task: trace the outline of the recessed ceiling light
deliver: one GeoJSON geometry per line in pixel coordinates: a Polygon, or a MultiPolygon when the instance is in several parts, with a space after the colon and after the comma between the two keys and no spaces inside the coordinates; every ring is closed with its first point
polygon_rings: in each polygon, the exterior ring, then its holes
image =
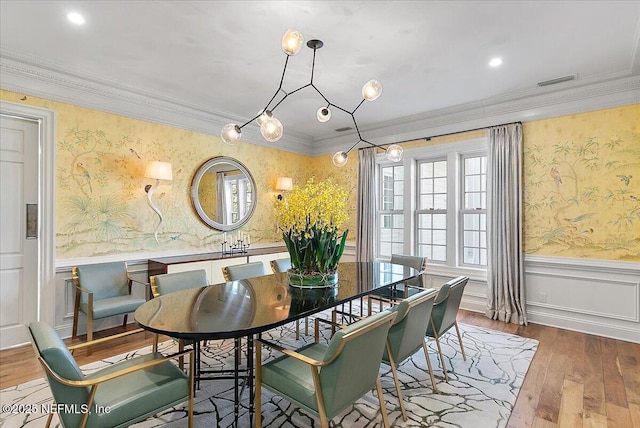
{"type": "Polygon", "coordinates": [[[498,57],[496,57],[490,60],[489,64],[492,67],[497,67],[501,65],[502,63],[502,59],[498,57]]]}
{"type": "Polygon", "coordinates": [[[67,19],[72,23],[76,25],[84,25],[86,21],[84,17],[79,13],[75,12],[69,12],[67,15],[67,19]]]}

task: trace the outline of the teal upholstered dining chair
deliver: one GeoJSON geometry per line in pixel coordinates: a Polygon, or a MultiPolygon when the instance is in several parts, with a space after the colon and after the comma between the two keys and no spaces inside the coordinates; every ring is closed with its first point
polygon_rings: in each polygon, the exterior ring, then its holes
{"type": "Polygon", "coordinates": [[[266,275],[268,274],[262,262],[254,262],[237,265],[227,266],[222,268],[223,274],[226,281],[233,281],[245,279],[266,275]]]}
{"type": "MultiPolygon", "coordinates": [[[[287,272],[292,267],[290,258],[285,258],[283,259],[275,259],[270,261],[270,265],[274,273],[278,273],[287,272]]],[[[298,340],[300,331],[299,324],[299,320],[296,320],[295,333],[296,331],[296,340],[298,340]]],[[[305,318],[305,335],[308,335],[308,318],[305,318]]]]}
{"type": "MultiPolygon", "coordinates": [[[[44,370],[55,402],[61,410],[57,412],[63,427],[125,427],[144,420],[159,412],[184,402],[188,402],[188,426],[193,427],[193,370],[186,374],[173,364],[170,359],[158,353],[153,353],[118,362],[90,374],[84,375],[69,350],[95,345],[139,331],[135,330],[67,348],[51,326],[42,322],[36,322],[29,325],[28,329],[36,355],[44,370]],[[92,409],[90,413],[82,409],[92,409]]],[[[171,358],[188,355],[193,364],[193,350],[188,350],[171,358]]],[[[47,420],[47,428],[51,424],[53,412],[47,420]]]]}
{"type": "Polygon", "coordinates": [[[375,387],[377,391],[381,414],[385,428],[389,425],[379,374],[380,365],[389,329],[396,313],[384,311],[354,323],[337,332],[327,344],[314,343],[293,351],[271,342],[258,338],[256,349],[256,360],[258,364],[256,371],[256,417],[255,424],[256,428],[261,426],[261,389],[265,388],[284,398],[320,418],[322,428],[328,427],[329,421],[375,387]],[[283,352],[284,355],[267,362],[261,362],[262,345],[283,352]]]}
{"type": "Polygon", "coordinates": [[[400,405],[403,420],[407,422],[407,418],[397,372],[397,366],[413,355],[422,347],[426,360],[434,392],[437,390],[424,334],[424,326],[429,323],[436,292],[432,290],[417,293],[403,300],[396,306],[391,309],[396,312],[396,317],[389,331],[386,348],[381,361],[390,366],[392,373],[400,405]]]}
{"type": "MultiPolygon", "coordinates": [[[[133,312],[147,299],[131,295],[132,283],[144,284],[145,288],[149,285],[135,280],[128,274],[126,262],[112,262],[106,263],[72,267],[73,282],[75,287],[75,301],[72,334],[73,338],[77,337],[79,312],[84,313],[87,317],[87,341],[93,341],[93,321],[117,315],[124,315],[123,327],[127,325],[127,314],[133,312]]],[[[91,348],[87,348],[89,355],[91,348]]]]}
{"type": "MultiPolygon", "coordinates": [[[[208,283],[205,269],[199,270],[178,272],[151,276],[150,279],[152,294],[155,297],[177,291],[193,288],[202,287],[206,287],[208,283]]],[[[196,371],[199,380],[200,368],[200,363],[199,352],[195,354],[196,365],[196,371]]],[[[179,353],[184,349],[185,344],[191,344],[191,342],[185,343],[185,339],[178,339],[179,353]]],[[[158,334],[154,339],[154,349],[157,350],[158,334]]],[[[183,360],[179,359],[180,368],[183,368],[183,360]]],[[[197,351],[199,351],[199,344],[196,344],[197,351]]]]}
{"type": "Polygon", "coordinates": [[[392,254],[390,263],[410,267],[421,273],[419,275],[407,281],[401,286],[396,286],[394,295],[392,300],[390,292],[382,294],[377,293],[369,296],[368,305],[369,314],[372,314],[372,301],[378,301],[380,305],[380,311],[384,302],[392,304],[417,292],[424,287],[423,274],[427,267],[428,257],[394,254],[392,254]]]}
{"type": "Polygon", "coordinates": [[[439,338],[452,327],[455,327],[459,342],[463,358],[466,362],[466,357],[459,328],[456,319],[464,290],[469,278],[464,276],[461,276],[449,281],[442,286],[435,300],[431,316],[431,320],[428,324],[426,335],[435,338],[444,374],[445,380],[448,381],[446,366],[439,338]]]}
{"type": "Polygon", "coordinates": [[[284,258],[282,259],[275,259],[270,261],[270,264],[272,269],[274,273],[287,272],[292,267],[290,258],[284,258]]]}

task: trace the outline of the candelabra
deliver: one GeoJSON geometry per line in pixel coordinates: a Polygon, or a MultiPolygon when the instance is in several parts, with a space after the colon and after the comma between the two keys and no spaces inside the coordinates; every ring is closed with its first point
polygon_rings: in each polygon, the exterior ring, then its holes
{"type": "Polygon", "coordinates": [[[250,246],[250,240],[249,235],[239,235],[235,238],[232,236],[228,242],[226,232],[224,235],[224,239],[221,245],[222,247],[222,256],[230,255],[243,254],[247,253],[250,246]]]}

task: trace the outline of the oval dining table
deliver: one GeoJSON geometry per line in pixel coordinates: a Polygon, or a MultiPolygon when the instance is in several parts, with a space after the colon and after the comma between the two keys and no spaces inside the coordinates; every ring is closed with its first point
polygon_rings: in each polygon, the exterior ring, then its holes
{"type": "Polygon", "coordinates": [[[249,392],[249,416],[252,423],[254,409],[253,372],[254,336],[283,325],[341,305],[350,304],[355,300],[374,293],[393,294],[396,286],[417,276],[420,272],[410,267],[382,262],[343,262],[338,265],[338,286],[313,288],[289,285],[287,272],[177,291],[156,297],[141,305],[135,312],[135,320],[139,326],[148,331],[178,339],[192,340],[195,345],[204,340],[234,339],[234,424],[238,426],[241,394],[239,388],[242,337],[247,339],[247,361],[245,371],[249,392]]]}

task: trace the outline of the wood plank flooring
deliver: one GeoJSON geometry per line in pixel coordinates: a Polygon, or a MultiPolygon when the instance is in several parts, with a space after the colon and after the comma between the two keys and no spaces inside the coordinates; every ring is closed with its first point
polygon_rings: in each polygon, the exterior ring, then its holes
{"type": "MultiPolygon", "coordinates": [[[[539,340],[540,344],[523,384],[507,427],[563,428],[567,427],[600,428],[640,428],[640,344],[627,342],[533,324],[526,327],[489,320],[481,314],[460,310],[458,321],[539,340]]],[[[44,376],[30,346],[0,351],[0,390],[44,376]]],[[[90,358],[81,352],[75,356],[81,365],[113,355],[117,355],[152,343],[153,337],[150,333],[140,333],[119,340],[102,347],[96,345],[90,358]]],[[[122,331],[120,328],[101,333],[98,337],[122,331]]],[[[80,342],[65,340],[67,344],[80,342]]]]}

